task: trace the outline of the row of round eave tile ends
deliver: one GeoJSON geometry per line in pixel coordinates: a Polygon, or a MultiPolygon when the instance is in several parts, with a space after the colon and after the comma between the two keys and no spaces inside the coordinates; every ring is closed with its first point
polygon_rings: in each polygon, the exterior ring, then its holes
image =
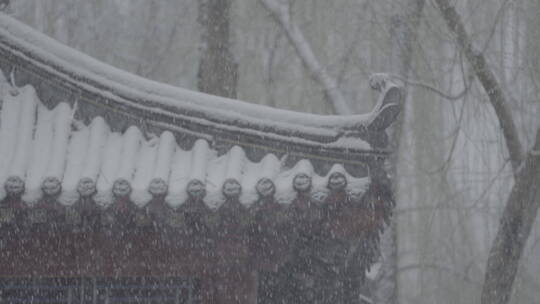
{"type": "Polygon", "coordinates": [[[67,102],[60,103],[52,110],[47,109],[39,100],[33,86],[25,86],[13,91],[4,84],[0,89],[1,110],[0,117],[0,181],[5,186],[0,188],[0,201],[6,197],[18,197],[30,205],[45,197],[57,197],[62,204],[71,205],[81,198],[92,197],[96,203],[105,206],[120,198],[127,197],[138,206],[143,206],[156,197],[162,198],[172,207],[178,207],[190,197],[200,198],[211,208],[218,208],[226,199],[237,198],[242,204],[250,205],[262,197],[274,197],[278,203],[291,203],[297,192],[310,192],[313,199],[323,201],[329,191],[345,190],[353,197],[361,197],[368,184],[368,178],[356,178],[348,174],[341,165],[335,163],[326,176],[316,175],[309,160],[301,160],[292,168],[283,168],[282,162],[273,154],[267,154],[258,162],[249,161],[241,147],[234,146],[225,155],[217,156],[205,140],[197,140],[191,150],[184,150],[178,147],[173,134],[167,131],[147,139],[136,126],[129,127],[123,134],[111,131],[103,118],[96,116],[88,126],[73,119],[74,110],[67,102]]]}

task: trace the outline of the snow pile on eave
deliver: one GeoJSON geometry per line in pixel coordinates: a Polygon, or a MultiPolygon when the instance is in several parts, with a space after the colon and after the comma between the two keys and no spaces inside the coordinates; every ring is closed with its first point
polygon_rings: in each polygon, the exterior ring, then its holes
{"type": "Polygon", "coordinates": [[[368,123],[376,113],[372,113],[361,115],[342,116],[309,114],[277,109],[264,106],[251,104],[231,99],[214,96],[184,89],[146,79],[107,65],[57,42],[29,27],[5,15],[0,14],[0,35],[30,51],[33,55],[48,63],[52,63],[84,78],[88,78],[111,87],[115,93],[140,96],[150,95],[163,104],[206,113],[211,113],[214,117],[224,118],[230,121],[244,121],[250,123],[261,124],[281,129],[298,130],[307,127],[337,129],[354,127],[368,123]]]}

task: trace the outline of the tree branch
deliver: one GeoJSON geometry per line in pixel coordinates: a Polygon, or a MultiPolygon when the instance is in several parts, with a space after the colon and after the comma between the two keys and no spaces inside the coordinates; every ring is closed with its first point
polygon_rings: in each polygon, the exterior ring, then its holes
{"type": "Polygon", "coordinates": [[[451,32],[455,34],[458,46],[462,50],[487,94],[498,118],[505,140],[514,173],[515,176],[523,158],[523,149],[519,141],[519,137],[509,108],[507,99],[493,72],[488,65],[484,55],[475,49],[472,42],[458,13],[448,0],[435,0],[438,6],[442,16],[451,32]]]}
{"type": "Polygon", "coordinates": [[[527,240],[530,234],[540,202],[540,157],[535,151],[540,150],[540,127],[537,131],[535,143],[531,151],[524,157],[519,139],[506,97],[500,85],[482,53],[476,51],[460,17],[453,6],[449,5],[448,0],[435,0],[443,17],[449,28],[456,36],[458,45],[466,57],[487,94],[498,118],[505,139],[513,169],[515,182],[513,186],[501,217],[498,230],[489,253],[482,292],[481,300],[482,304],[504,304],[509,302],[521,257],[527,240]]]}
{"type": "Polygon", "coordinates": [[[326,96],[332,105],[337,114],[350,114],[352,110],[338,87],[336,80],[330,76],[326,70],[321,65],[317,59],[310,45],[305,38],[303,34],[296,24],[291,19],[290,11],[288,6],[276,0],[260,0],[264,7],[271,13],[274,18],[281,26],[307,70],[311,73],[311,75],[323,88],[326,96]]]}
{"type": "Polygon", "coordinates": [[[442,91],[431,85],[421,81],[408,79],[405,77],[395,74],[390,74],[390,77],[395,78],[399,80],[408,85],[415,86],[425,89],[434,93],[445,99],[453,101],[458,100],[464,97],[470,89],[471,85],[466,83],[463,91],[456,95],[450,95],[442,91]]]}

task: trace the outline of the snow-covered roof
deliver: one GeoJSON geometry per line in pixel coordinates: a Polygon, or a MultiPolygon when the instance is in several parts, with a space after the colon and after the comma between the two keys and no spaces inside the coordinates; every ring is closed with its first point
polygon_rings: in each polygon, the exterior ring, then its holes
{"type": "Polygon", "coordinates": [[[217,209],[228,199],[235,199],[247,207],[267,196],[279,203],[290,204],[300,193],[307,194],[314,201],[324,201],[332,191],[345,191],[351,200],[358,200],[367,188],[373,171],[381,171],[382,161],[387,154],[385,129],[397,115],[401,96],[399,88],[381,78],[372,83],[373,87],[383,92],[372,113],[362,115],[329,116],[292,112],[199,93],[148,80],[109,66],[57,42],[6,15],[0,14],[0,67],[6,76],[0,76],[0,95],[2,102],[0,121],[0,172],[0,199],[16,197],[31,205],[44,199],[52,198],[68,206],[88,197],[100,205],[107,206],[119,199],[127,199],[141,207],[158,198],[175,209],[190,199],[200,199],[211,209],[217,209]]]}
{"type": "Polygon", "coordinates": [[[117,102],[149,111],[174,113],[179,120],[201,124],[210,128],[225,128],[232,132],[238,128],[255,136],[263,136],[291,142],[300,141],[307,145],[320,146],[324,143],[330,149],[342,148],[363,151],[375,149],[367,136],[356,136],[355,140],[348,140],[350,134],[360,130],[373,128],[376,121],[386,112],[397,113],[393,108],[397,106],[398,100],[394,100],[390,103],[383,103],[382,97],[371,113],[359,115],[338,116],[334,115],[317,115],[283,110],[210,95],[184,89],[153,81],[134,75],[108,65],[68,47],[3,14],[0,14],[0,47],[4,52],[4,68],[11,67],[24,69],[30,64],[48,81],[69,82],[71,91],[74,95],[78,89],[96,93],[117,102]]]}
{"type": "Polygon", "coordinates": [[[210,208],[216,209],[230,196],[237,196],[241,203],[248,206],[254,203],[262,196],[275,194],[278,203],[290,204],[295,197],[295,176],[304,176],[312,180],[311,192],[315,195],[327,192],[331,176],[345,178],[343,188],[350,192],[364,191],[368,183],[368,178],[356,178],[347,173],[341,164],[335,164],[324,177],[316,174],[310,161],[306,159],[300,160],[291,168],[287,168],[275,154],[268,153],[258,162],[249,161],[243,148],[234,146],[221,156],[205,140],[199,138],[190,149],[180,149],[172,132],[164,131],[156,136],[147,136],[136,126],[131,126],[122,133],[113,131],[101,116],[93,118],[88,125],[74,119],[75,108],[68,103],[59,103],[52,109],[48,109],[38,98],[35,89],[29,85],[19,88],[11,88],[5,81],[2,87],[2,107],[0,115],[0,181],[6,187],[0,190],[0,201],[7,195],[21,195],[22,200],[31,205],[37,202],[45,196],[59,196],[59,202],[70,206],[83,197],[91,195],[98,204],[106,206],[119,197],[128,196],[136,205],[143,207],[155,197],[164,196],[165,202],[175,208],[186,202],[190,195],[200,195],[210,208]]]}
{"type": "Polygon", "coordinates": [[[4,234],[2,257],[13,262],[0,267],[0,276],[26,275],[61,276],[119,276],[118,269],[124,274],[198,273],[205,276],[210,268],[244,259],[260,269],[274,269],[288,258],[299,236],[312,235],[314,241],[321,238],[360,242],[355,258],[362,272],[377,259],[378,237],[393,208],[390,183],[384,171],[384,161],[388,154],[385,130],[399,113],[401,90],[381,75],[372,79],[371,86],[382,93],[374,109],[370,114],[346,116],[324,116],[273,109],[177,88],[147,80],[111,67],[65,46],[0,13],[0,228],[4,234]]]}

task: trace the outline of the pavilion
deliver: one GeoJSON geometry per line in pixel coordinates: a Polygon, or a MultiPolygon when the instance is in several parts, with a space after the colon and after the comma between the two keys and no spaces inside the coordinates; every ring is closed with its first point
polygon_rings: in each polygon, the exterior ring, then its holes
{"type": "MultiPolygon", "coordinates": [[[[390,183],[384,168],[389,153],[386,130],[398,115],[402,96],[399,88],[383,76],[374,77],[370,85],[381,93],[372,112],[363,115],[327,116],[292,112],[199,93],[144,79],[109,66],[53,40],[4,14],[0,15],[0,115],[0,303],[239,303],[272,303],[272,292],[286,288],[278,275],[293,265],[312,260],[313,252],[333,266],[340,277],[343,303],[358,296],[354,291],[377,256],[379,236],[391,214],[393,203],[390,183]],[[357,243],[356,250],[337,250],[333,244],[346,244],[357,243]]],[[[320,292],[324,292],[324,282],[313,282],[320,292]]]]}

